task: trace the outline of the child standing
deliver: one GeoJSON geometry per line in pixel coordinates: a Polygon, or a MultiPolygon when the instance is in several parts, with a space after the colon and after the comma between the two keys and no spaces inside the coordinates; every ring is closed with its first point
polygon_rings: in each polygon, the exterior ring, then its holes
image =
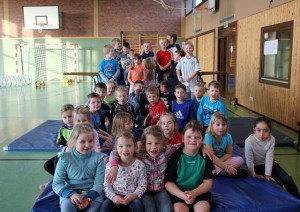
{"type": "Polygon", "coordinates": [[[115,59],[114,58],[114,48],[110,45],[106,45],[103,47],[103,51],[105,55],[105,59],[100,62],[99,67],[99,76],[100,82],[104,82],[104,83],[108,81],[117,82],[120,74],[120,68],[117,60],[115,59]]]}
{"type": "Polygon", "coordinates": [[[162,129],[165,139],[166,143],[169,144],[178,144],[182,143],[182,136],[178,131],[179,129],[176,116],[172,113],[170,112],[166,112],[160,116],[160,125],[162,129]]]}
{"type": "Polygon", "coordinates": [[[143,44],[142,52],[141,54],[142,60],[149,58],[153,61],[155,61],[155,55],[153,51],[151,51],[151,45],[149,41],[145,42],[143,44]]]}
{"type": "Polygon", "coordinates": [[[212,116],[210,122],[207,132],[204,139],[204,143],[209,150],[213,152],[213,160],[215,167],[215,171],[217,175],[228,175],[234,177],[248,177],[248,171],[245,169],[239,168],[243,165],[244,161],[242,157],[238,156],[233,157],[233,143],[231,135],[228,133],[227,128],[228,130],[227,120],[223,114],[216,111],[212,116]]]}
{"type": "Polygon", "coordinates": [[[116,114],[120,112],[126,112],[130,114],[132,118],[133,123],[135,124],[135,116],[134,107],[129,103],[128,102],[128,91],[126,87],[124,86],[118,86],[118,87],[115,93],[116,97],[116,102],[114,103],[113,104],[111,108],[110,118],[110,122],[111,124],[113,123],[113,119],[116,114]]]}
{"type": "Polygon", "coordinates": [[[179,84],[175,86],[175,92],[176,100],[173,100],[171,110],[174,114],[176,116],[179,127],[179,132],[183,132],[182,131],[185,126],[190,120],[194,119],[193,112],[192,103],[189,101],[185,101],[186,91],[186,86],[183,84],[179,84]]]}
{"type": "Polygon", "coordinates": [[[127,79],[128,77],[128,68],[133,65],[133,63],[130,53],[130,46],[128,42],[124,42],[123,45],[122,49],[123,51],[123,57],[121,59],[121,66],[123,70],[124,76],[125,86],[129,86],[129,83],[127,79]]]}
{"type": "Polygon", "coordinates": [[[155,64],[151,58],[147,58],[143,60],[142,63],[145,66],[146,70],[146,78],[144,82],[145,89],[146,88],[150,86],[154,86],[156,85],[155,82],[155,64]]]}
{"type": "Polygon", "coordinates": [[[203,127],[205,131],[206,130],[210,122],[211,116],[216,112],[220,112],[224,114],[226,118],[228,125],[228,129],[229,127],[229,120],[227,111],[224,104],[223,103],[219,97],[220,95],[221,84],[217,81],[213,81],[208,84],[207,90],[208,96],[203,96],[200,102],[197,114],[197,119],[203,127]]]}
{"type": "Polygon", "coordinates": [[[205,88],[203,84],[199,82],[197,82],[194,86],[194,94],[195,98],[192,101],[193,110],[194,114],[194,117],[197,117],[197,113],[199,106],[201,98],[204,96],[205,92],[205,88]]]}
{"type": "Polygon", "coordinates": [[[166,170],[165,181],[166,190],[170,193],[174,209],[174,211],[178,211],[183,212],[191,210],[198,211],[210,211],[211,196],[210,192],[213,182],[212,177],[213,163],[207,156],[205,160],[201,154],[201,150],[204,133],[202,128],[197,121],[193,120],[187,124],[183,132],[183,137],[184,147],[178,149],[171,157],[166,170]]]}
{"type": "Polygon", "coordinates": [[[68,145],[68,143],[73,127],[73,114],[74,106],[71,104],[65,104],[67,105],[63,105],[61,109],[61,116],[64,124],[63,125],[59,130],[59,131],[56,143],[57,145],[63,147],[68,145]]]}
{"type": "Polygon", "coordinates": [[[170,69],[170,73],[168,77],[168,81],[169,81],[171,85],[171,89],[174,91],[176,85],[179,83],[176,70],[176,67],[181,58],[185,56],[185,54],[183,50],[176,50],[174,54],[174,62],[175,63],[171,64],[170,69]]]}
{"type": "Polygon", "coordinates": [[[272,131],[272,127],[271,120],[266,117],[260,117],[255,120],[253,128],[254,132],[247,138],[245,142],[245,153],[247,164],[249,171],[250,175],[253,177],[271,180],[279,184],[284,186],[288,192],[297,198],[300,199],[299,191],[294,181],[278,163],[274,160],[274,156],[275,138],[271,135],[272,131]]]}
{"type": "Polygon", "coordinates": [[[176,67],[177,76],[179,81],[180,82],[184,84],[187,88],[187,92],[188,96],[187,97],[189,101],[194,96],[190,94],[192,94],[194,85],[197,81],[197,75],[200,70],[199,62],[197,58],[193,55],[194,47],[194,46],[191,42],[187,42],[184,47],[185,56],[181,58],[176,67]]]}
{"type": "Polygon", "coordinates": [[[105,83],[107,87],[107,94],[104,99],[104,101],[110,108],[112,105],[116,100],[115,94],[115,90],[117,86],[115,82],[109,81],[108,81],[105,83]]]}
{"type": "Polygon", "coordinates": [[[172,53],[172,59],[174,62],[174,55],[177,50],[181,50],[180,45],[176,43],[177,39],[177,35],[173,33],[169,33],[166,38],[168,43],[167,49],[172,53]]]}
{"type": "Polygon", "coordinates": [[[145,81],[146,77],[146,70],[144,66],[140,64],[142,63],[141,56],[137,53],[135,53],[133,58],[133,62],[134,66],[129,67],[128,70],[128,77],[127,79],[130,84],[129,94],[131,94],[133,91],[134,83],[139,80],[144,81],[145,81]]]}
{"type": "Polygon", "coordinates": [[[159,120],[161,115],[165,112],[167,111],[167,109],[165,105],[159,98],[159,92],[158,88],[154,86],[151,86],[146,89],[146,91],[147,99],[149,103],[148,108],[149,113],[145,119],[144,122],[144,126],[150,125],[159,124],[159,120]]]}
{"type": "Polygon", "coordinates": [[[71,137],[74,141],[75,145],[71,152],[60,153],[53,181],[53,191],[60,196],[60,206],[62,212],[67,212],[87,209],[87,211],[96,211],[100,209],[103,198],[103,185],[105,168],[103,160],[104,154],[92,151],[94,144],[93,129],[91,125],[82,123],[84,124],[77,124],[74,128],[71,137]]]}
{"type": "Polygon", "coordinates": [[[170,51],[166,49],[167,45],[167,39],[161,38],[159,42],[161,50],[157,51],[156,54],[156,62],[157,66],[156,70],[157,76],[157,83],[159,83],[165,79],[167,79],[167,76],[169,73],[171,62],[172,56],[171,58],[171,53],[170,51]]]}
{"type": "MultiPolygon", "coordinates": [[[[101,211],[106,212],[110,212],[120,207],[128,205],[131,211],[135,212],[139,212],[144,211],[143,204],[140,199],[143,195],[146,189],[147,184],[146,171],[145,165],[142,161],[138,160],[135,156],[135,151],[137,148],[136,140],[131,132],[120,131],[116,138],[116,149],[120,158],[117,177],[114,183],[110,184],[107,180],[107,176],[105,179],[104,186],[105,194],[108,199],[105,200],[102,206],[101,211]]],[[[106,168],[106,177],[110,171],[110,164],[107,164],[106,168]]]]}

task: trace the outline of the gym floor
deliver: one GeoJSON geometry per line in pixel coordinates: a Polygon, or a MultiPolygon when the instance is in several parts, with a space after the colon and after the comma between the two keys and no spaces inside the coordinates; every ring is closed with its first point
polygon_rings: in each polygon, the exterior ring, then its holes
{"type": "MultiPolygon", "coordinates": [[[[0,118],[1,122],[0,127],[0,147],[1,149],[6,145],[47,120],[60,120],[60,109],[63,104],[71,103],[75,106],[85,104],[87,99],[86,97],[92,90],[91,84],[87,82],[76,83],[68,84],[59,83],[46,83],[45,88],[37,88],[33,85],[18,87],[0,88],[0,118]]],[[[43,165],[46,160],[54,156],[56,152],[17,151],[16,151],[0,151],[0,199],[1,211],[6,212],[14,211],[19,212],[30,211],[32,204],[41,192],[38,185],[48,182],[53,177],[43,170],[43,165]]],[[[288,147],[276,147],[275,152],[275,158],[293,178],[296,182],[299,189],[300,187],[300,156],[294,148],[288,147]]],[[[254,117],[258,116],[254,113],[238,106],[227,105],[229,116],[254,117]]],[[[297,132],[288,129],[278,124],[274,124],[274,128],[293,138],[296,142],[297,138],[297,132]]]]}

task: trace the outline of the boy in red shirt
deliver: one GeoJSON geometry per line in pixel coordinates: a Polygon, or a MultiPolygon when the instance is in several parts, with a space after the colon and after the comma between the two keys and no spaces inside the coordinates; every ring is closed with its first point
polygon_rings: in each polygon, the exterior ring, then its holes
{"type": "Polygon", "coordinates": [[[159,90],[157,87],[153,86],[149,86],[146,90],[146,93],[147,99],[149,102],[148,109],[149,113],[147,116],[144,121],[144,126],[153,125],[157,124],[158,126],[160,117],[163,113],[167,111],[167,109],[164,103],[160,99],[159,90]]]}
{"type": "Polygon", "coordinates": [[[161,50],[157,51],[156,55],[156,59],[157,69],[156,68],[157,76],[157,82],[159,83],[164,80],[166,80],[170,71],[171,61],[172,58],[171,53],[168,49],[167,51],[167,39],[162,38],[159,43],[160,45],[161,50]]]}

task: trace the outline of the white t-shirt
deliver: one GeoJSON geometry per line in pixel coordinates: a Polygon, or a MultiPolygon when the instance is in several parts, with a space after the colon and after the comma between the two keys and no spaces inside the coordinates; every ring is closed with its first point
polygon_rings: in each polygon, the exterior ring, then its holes
{"type": "Polygon", "coordinates": [[[187,87],[187,91],[189,92],[193,90],[192,89],[194,85],[197,81],[197,76],[194,77],[190,82],[186,82],[186,79],[192,75],[195,72],[200,70],[200,67],[199,62],[197,58],[193,56],[194,57],[189,58],[185,57],[182,57],[179,61],[176,67],[176,69],[178,69],[181,71],[182,77],[184,81],[182,83],[187,87]]]}

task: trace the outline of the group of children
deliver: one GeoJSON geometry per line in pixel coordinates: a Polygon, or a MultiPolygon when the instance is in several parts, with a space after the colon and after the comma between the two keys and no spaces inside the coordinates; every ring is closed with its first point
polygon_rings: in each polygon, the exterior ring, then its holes
{"type": "MultiPolygon", "coordinates": [[[[210,191],[213,183],[213,178],[216,174],[231,177],[247,177],[249,172],[250,176],[275,181],[285,186],[288,192],[296,197],[300,197],[297,187],[290,176],[274,161],[273,156],[275,139],[271,134],[271,122],[265,117],[257,119],[254,125],[254,133],[247,138],[245,146],[246,161],[241,157],[233,156],[233,141],[230,134],[228,114],[224,105],[219,97],[221,86],[217,81],[213,81],[208,84],[206,97],[204,86],[195,81],[196,74],[200,69],[197,60],[192,56],[193,46],[188,43],[184,46],[185,56],[178,62],[176,70],[176,77],[180,83],[172,87],[167,79],[171,72],[167,70],[165,62],[158,62],[161,76],[145,67],[134,68],[141,64],[146,56],[154,57],[150,61],[160,61],[147,50],[151,49],[146,42],[142,56],[134,55],[133,66],[121,56],[120,60],[123,67],[123,84],[118,78],[120,70],[108,69],[115,64],[118,68],[118,61],[111,61],[120,53],[109,47],[105,47],[107,61],[100,63],[99,75],[101,82],[96,85],[95,92],[89,94],[86,106],[79,106],[75,108],[71,105],[63,106],[61,113],[64,124],[59,133],[57,144],[62,147],[62,152],[46,163],[44,168],[49,169],[49,163],[54,175],[53,189],[60,197],[61,211],[122,211],[126,210],[135,211],[209,211],[212,203],[210,191]],[[153,78],[149,81],[150,74],[153,78]]],[[[127,43],[122,52],[128,52],[129,47],[127,43]]],[[[161,45],[163,50],[167,44],[163,41],[161,45]]]]}

